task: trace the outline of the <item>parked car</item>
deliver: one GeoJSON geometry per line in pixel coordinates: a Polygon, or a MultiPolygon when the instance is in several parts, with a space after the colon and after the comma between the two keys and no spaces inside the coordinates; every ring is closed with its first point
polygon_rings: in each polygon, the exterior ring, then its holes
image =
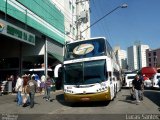
{"type": "Polygon", "coordinates": [[[152,87],[152,80],[151,80],[147,77],[144,76],[143,81],[144,79],[144,87],[152,87]]]}
{"type": "Polygon", "coordinates": [[[137,73],[141,76],[143,76],[143,79],[145,77],[148,79],[144,79],[144,83],[144,87],[151,88],[152,86],[153,80],[152,82],[152,77],[157,73],[157,69],[154,67],[145,67],[141,68],[141,70],[137,73]]]}
{"type": "Polygon", "coordinates": [[[129,73],[131,74],[126,74],[125,78],[124,82],[125,80],[125,84],[124,87],[132,87],[132,82],[134,79],[136,75],[135,73],[129,73]]]}

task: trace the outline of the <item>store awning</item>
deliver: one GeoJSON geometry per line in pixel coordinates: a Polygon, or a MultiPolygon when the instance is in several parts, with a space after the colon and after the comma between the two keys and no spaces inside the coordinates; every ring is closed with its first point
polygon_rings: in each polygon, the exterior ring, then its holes
{"type": "Polygon", "coordinates": [[[52,56],[61,62],[63,62],[63,56],[59,55],[55,53],[52,53],[48,51],[48,54],[52,55],[52,56]]]}

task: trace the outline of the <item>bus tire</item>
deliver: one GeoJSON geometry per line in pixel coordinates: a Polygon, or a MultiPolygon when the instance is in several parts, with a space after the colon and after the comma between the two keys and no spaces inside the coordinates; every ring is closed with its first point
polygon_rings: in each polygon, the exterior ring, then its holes
{"type": "MultiPolygon", "coordinates": [[[[114,87],[114,92],[113,90],[114,94],[114,95],[112,99],[110,100],[113,101],[114,101],[115,97],[115,84],[114,87]]],[[[111,97],[111,96],[110,95],[110,97],[111,97]]]]}
{"type": "Polygon", "coordinates": [[[119,90],[120,92],[122,89],[122,85],[121,83],[119,90]]]}
{"type": "Polygon", "coordinates": [[[117,92],[117,84],[114,88],[114,98],[116,98],[117,92]]]}
{"type": "Polygon", "coordinates": [[[112,100],[113,102],[116,97],[116,90],[114,85],[114,96],[112,100]]]}

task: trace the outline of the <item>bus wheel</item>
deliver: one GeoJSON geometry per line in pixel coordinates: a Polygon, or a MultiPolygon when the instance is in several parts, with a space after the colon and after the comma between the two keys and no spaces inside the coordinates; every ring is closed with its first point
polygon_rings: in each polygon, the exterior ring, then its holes
{"type": "Polygon", "coordinates": [[[120,92],[122,89],[122,85],[121,83],[119,90],[120,92]]]}
{"type": "Polygon", "coordinates": [[[117,86],[118,85],[114,86],[114,98],[116,98],[117,92],[117,86]]]}
{"type": "Polygon", "coordinates": [[[114,100],[116,97],[116,89],[114,85],[114,96],[111,101],[115,101],[114,100]]]}

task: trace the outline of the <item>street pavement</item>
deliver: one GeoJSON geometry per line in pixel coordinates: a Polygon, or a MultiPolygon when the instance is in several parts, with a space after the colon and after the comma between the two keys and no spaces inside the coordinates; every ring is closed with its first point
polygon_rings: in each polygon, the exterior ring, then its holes
{"type": "MultiPolygon", "coordinates": [[[[95,119],[95,120],[99,118],[104,119],[108,118],[109,119],[119,118],[126,119],[126,115],[148,115],[152,114],[155,115],[160,114],[160,112],[158,108],[160,107],[160,90],[145,90],[144,95],[144,99],[145,100],[141,101],[137,106],[134,101],[130,99],[130,94],[129,89],[122,89],[122,91],[118,93],[116,98],[112,101],[108,102],[102,102],[72,103],[68,103],[64,101],[63,95],[63,91],[59,90],[61,91],[52,92],[51,97],[53,101],[52,102],[48,101],[45,101],[45,99],[43,99],[43,95],[39,94],[36,94],[35,101],[36,102],[34,108],[30,108],[29,106],[25,107],[23,107],[17,106],[16,102],[14,102],[14,100],[16,96],[15,94],[10,95],[6,95],[0,96],[0,112],[2,116],[3,120],[5,120],[6,113],[8,115],[18,115],[19,120],[21,118],[25,120],[24,118],[26,118],[26,120],[33,120],[31,119],[38,120],[45,120],[53,118],[57,120],[63,120],[62,118],[69,120],[75,119],[76,118],[77,120],[81,118],[85,119],[86,118],[95,119]]],[[[156,119],[157,120],[160,118],[156,119]]]]}

